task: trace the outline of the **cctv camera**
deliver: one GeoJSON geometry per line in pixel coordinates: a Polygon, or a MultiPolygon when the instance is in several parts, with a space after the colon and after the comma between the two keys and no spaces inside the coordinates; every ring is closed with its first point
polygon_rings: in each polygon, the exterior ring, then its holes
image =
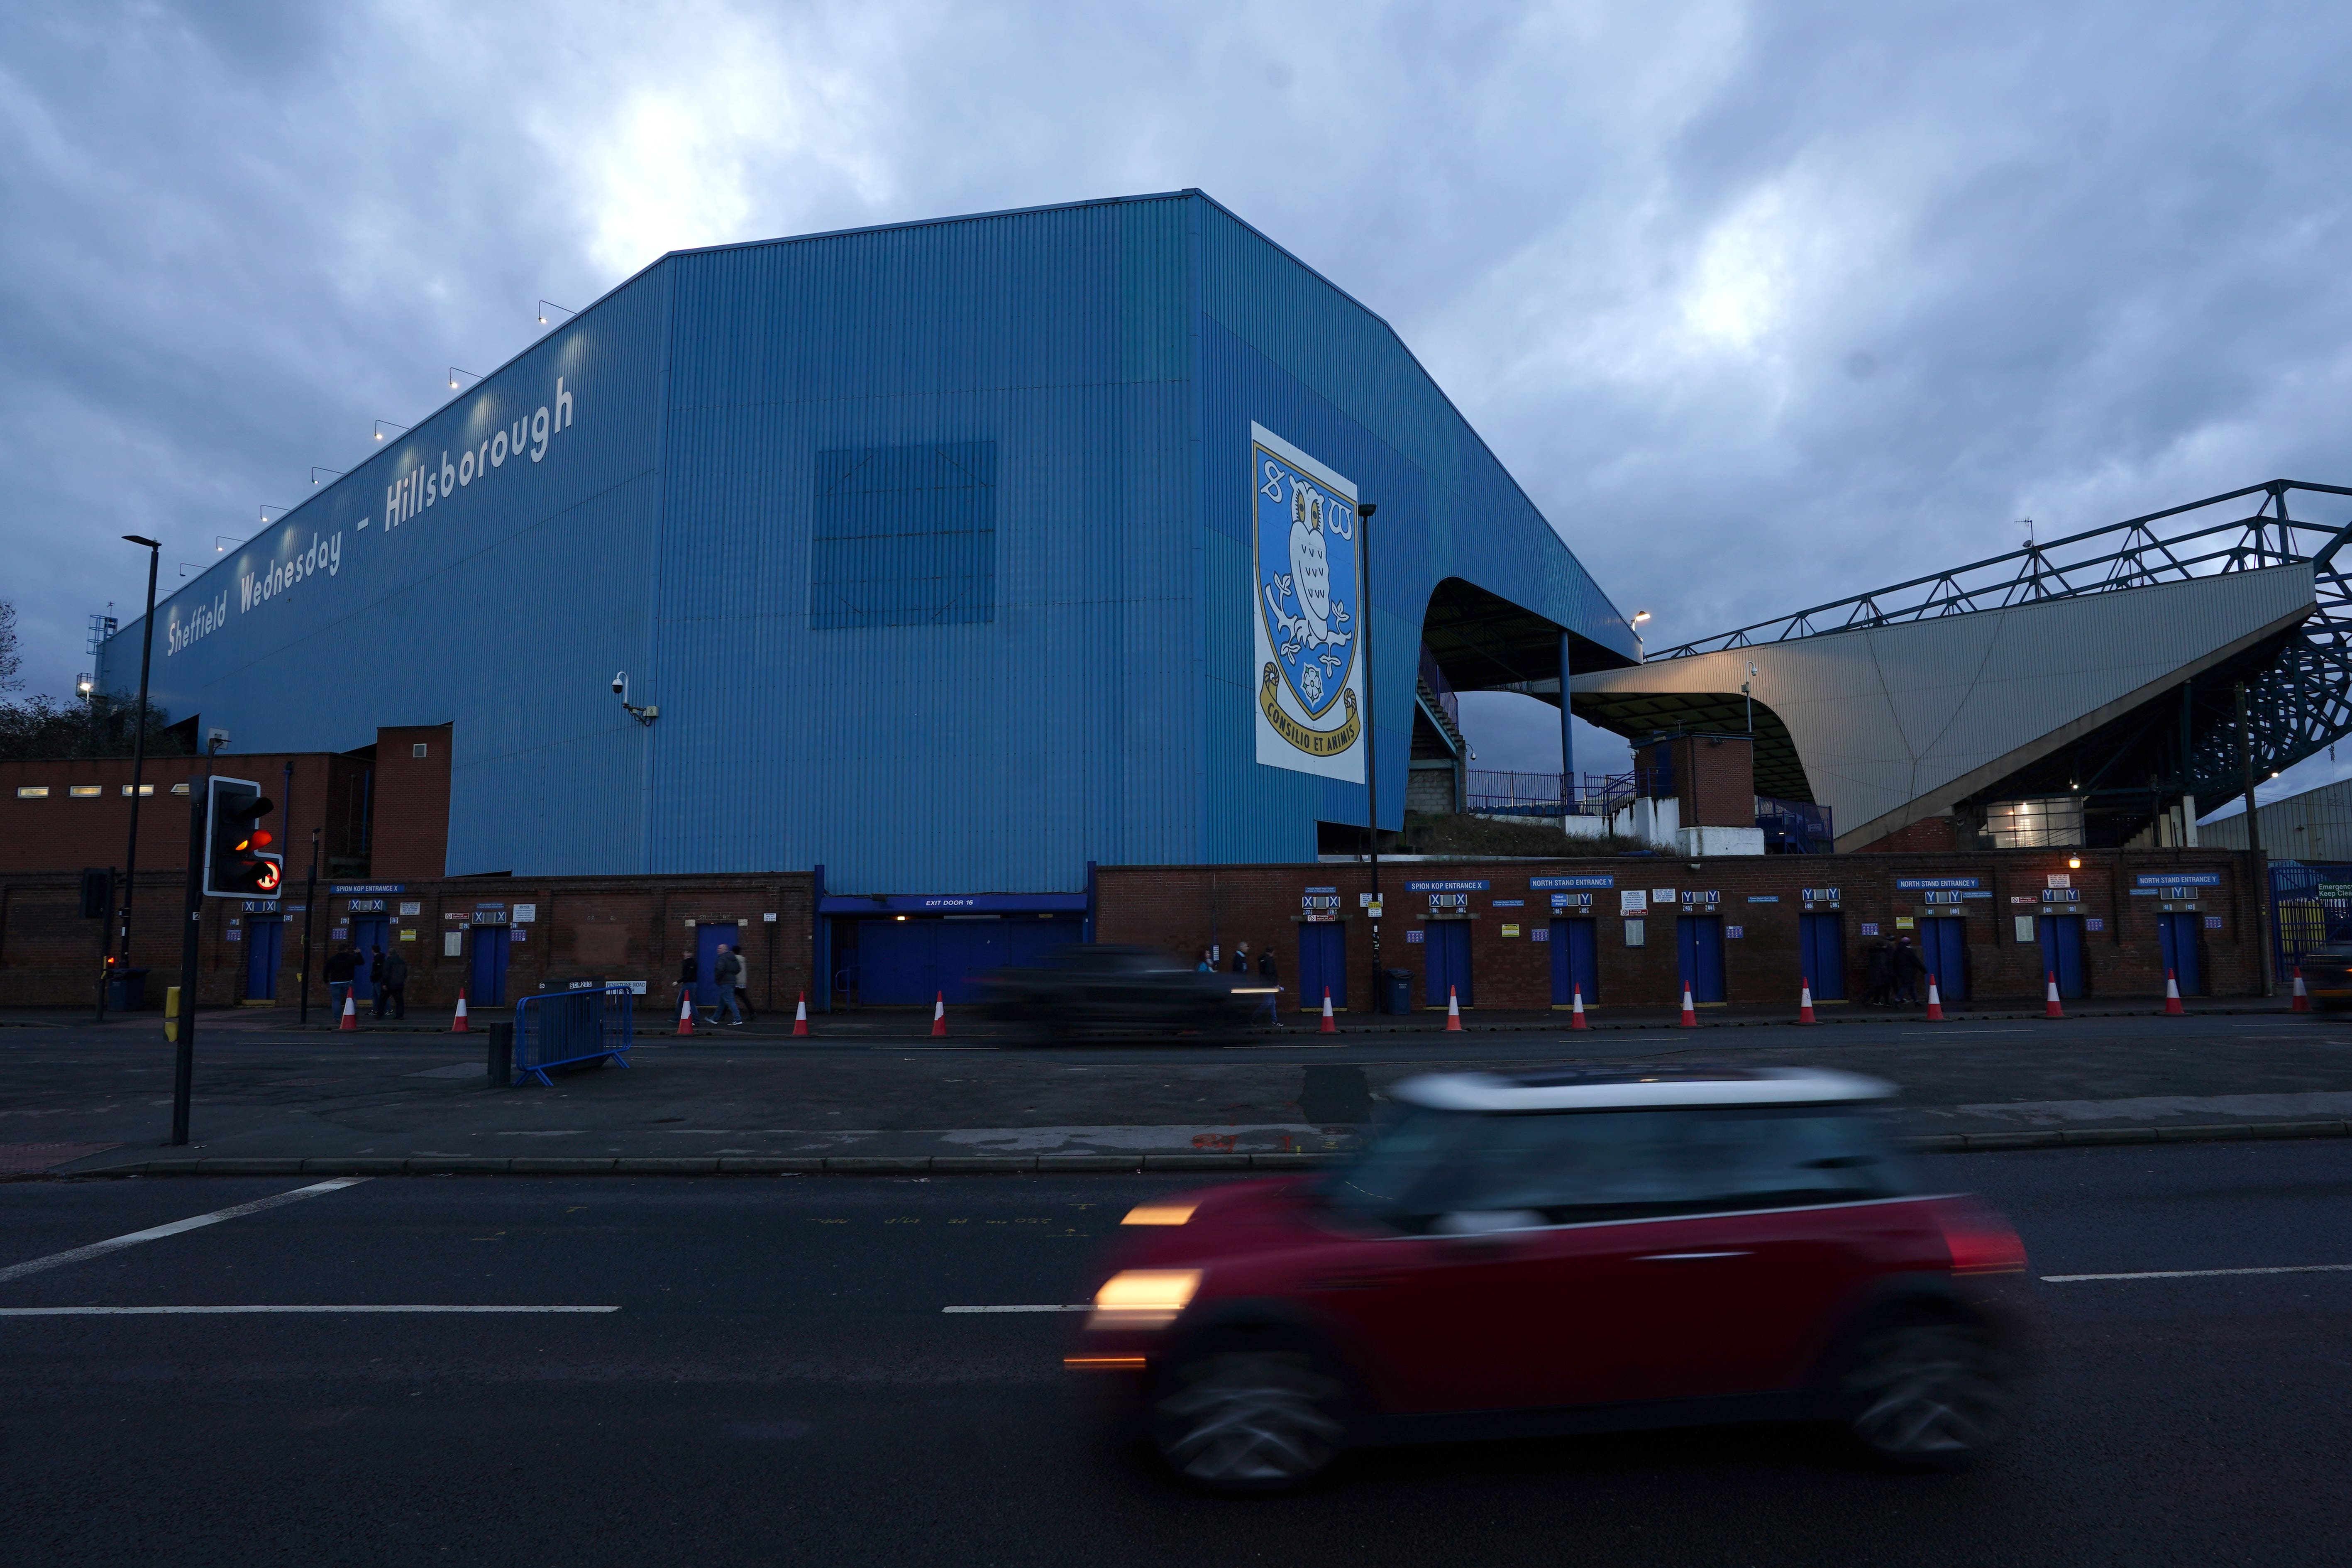
{"type": "Polygon", "coordinates": [[[612,689],[617,695],[624,694],[626,687],[626,675],[625,671],[616,673],[612,681],[612,689]]]}

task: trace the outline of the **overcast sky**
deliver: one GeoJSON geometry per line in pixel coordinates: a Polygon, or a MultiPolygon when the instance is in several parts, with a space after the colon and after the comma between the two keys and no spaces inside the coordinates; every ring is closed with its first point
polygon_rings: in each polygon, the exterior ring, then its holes
{"type": "MultiPolygon", "coordinates": [[[[1651,608],[1654,647],[2014,546],[2026,515],[2046,537],[2275,476],[2351,483],[2347,94],[2352,12],[2313,4],[1438,4],[809,5],[7,4],[0,29],[0,595],[17,601],[33,686],[64,691],[82,668],[85,616],[111,599],[128,621],[144,585],[126,531],[164,539],[164,582],[308,492],[311,465],[342,468],[366,454],[373,419],[410,422],[446,397],[448,366],[487,370],[530,341],[539,297],[577,306],[672,247],[1119,194],[1202,186],[1391,320],[1623,608],[1651,608]]],[[[1472,704],[1472,739],[1488,765],[1558,768],[1557,714],[1518,699],[1472,704]]]]}

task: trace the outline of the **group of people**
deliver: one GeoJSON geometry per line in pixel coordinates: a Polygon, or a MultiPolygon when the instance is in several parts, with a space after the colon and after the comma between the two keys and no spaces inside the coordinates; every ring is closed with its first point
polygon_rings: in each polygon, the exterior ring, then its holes
{"type": "Polygon", "coordinates": [[[1885,939],[1874,939],[1865,950],[1867,988],[1864,1001],[1866,1005],[1920,1005],[1925,1001],[1926,965],[1907,935],[1890,945],[1885,939]]]}
{"type": "Polygon", "coordinates": [[[397,947],[388,952],[377,947],[366,957],[347,942],[330,956],[324,967],[333,1014],[340,1017],[361,973],[364,973],[372,992],[372,1016],[404,1018],[408,964],[397,947]]]}
{"type": "MultiPolygon", "coordinates": [[[[1276,963],[1273,947],[1270,943],[1261,948],[1255,963],[1255,973],[1270,989],[1264,1001],[1267,1021],[1278,1029],[1282,1027],[1278,1011],[1280,990],[1276,963]]],[[[1249,944],[1245,942],[1235,944],[1230,962],[1231,973],[1246,976],[1253,972],[1249,944]]],[[[1219,969],[1214,948],[1202,948],[1199,952],[1196,967],[1197,972],[1215,973],[1219,969]]]]}
{"type": "MultiPolygon", "coordinates": [[[[736,1027],[757,1017],[750,997],[748,963],[729,943],[719,943],[713,959],[711,982],[717,1000],[708,1007],[713,1026],[724,1022],[736,1027]]],[[[693,995],[700,977],[700,962],[696,952],[682,952],[677,982],[682,1008],[685,998],[693,995]]],[[[698,1017],[704,1009],[698,1004],[698,1017]]]]}

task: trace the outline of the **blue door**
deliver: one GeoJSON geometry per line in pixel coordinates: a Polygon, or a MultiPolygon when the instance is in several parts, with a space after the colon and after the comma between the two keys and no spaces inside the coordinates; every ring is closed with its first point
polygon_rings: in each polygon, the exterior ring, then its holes
{"type": "Polygon", "coordinates": [[[1591,918],[1562,918],[1550,921],[1552,1000],[1557,1006],[1572,1006],[1578,994],[1588,1008],[1598,1002],[1596,922],[1591,918]]]}
{"type": "Polygon", "coordinates": [[[734,951],[739,941],[738,927],[732,923],[707,923],[697,927],[698,968],[695,1000],[698,1007],[710,1007],[719,1005],[714,976],[717,961],[717,947],[723,942],[734,951]]]}
{"type": "Polygon", "coordinates": [[[1334,1010],[1344,1010],[1348,1005],[1345,924],[1336,921],[1298,923],[1298,985],[1296,1005],[1319,1013],[1327,986],[1334,1010]]]}
{"type": "Polygon", "coordinates": [[[1444,1009],[1449,1000],[1449,987],[1461,1006],[1473,1006],[1470,954],[1471,924],[1465,921],[1432,921],[1425,923],[1426,984],[1425,1000],[1429,1006],[1444,1009]]]}
{"type": "Polygon", "coordinates": [[[471,927],[472,944],[468,999],[469,1007],[503,1005],[508,963],[509,931],[506,926],[484,926],[471,927]]]}
{"type": "Polygon", "coordinates": [[[1800,914],[1801,978],[1809,983],[1815,1001],[1843,1000],[1843,944],[1842,915],[1834,912],[1800,914]]]}
{"type": "Polygon", "coordinates": [[[950,1006],[979,1000],[974,977],[1005,965],[1032,965],[1048,962],[1053,950],[1082,939],[1084,921],[1012,916],[1000,919],[866,919],[857,921],[856,989],[860,1005],[928,1005],[941,995],[950,1006]]]}
{"type": "Polygon", "coordinates": [[[2071,915],[2040,916],[2040,933],[2045,975],[2054,973],[2062,997],[2078,997],[2084,995],[2083,917],[2071,915]]]}
{"type": "MultiPolygon", "coordinates": [[[[1723,976],[1722,922],[1718,915],[1685,915],[1677,917],[1677,935],[1681,981],[1688,985],[1694,1003],[1721,1003],[1725,998],[1723,976]]],[[[1679,994],[1674,1000],[1679,1005],[1679,994]]]]}
{"type": "Polygon", "coordinates": [[[2179,989],[2183,997],[2201,994],[2201,978],[2199,961],[2201,916],[2195,913],[2162,913],[2158,917],[2162,963],[2177,980],[2179,989]]]}
{"type": "Polygon", "coordinates": [[[1934,977],[1940,1001],[1948,1004],[1966,1001],[1969,992],[1966,971],[1967,921],[1960,917],[1931,917],[1919,920],[1920,958],[1928,974],[1934,977]]]}
{"type": "Polygon", "coordinates": [[[279,917],[248,917],[246,923],[247,969],[245,997],[249,1000],[274,1000],[277,975],[281,962],[284,922],[279,917]]]}
{"type": "Polygon", "coordinates": [[[370,975],[371,966],[379,953],[389,953],[390,920],[380,916],[355,916],[351,918],[352,942],[359,960],[353,977],[353,995],[362,1004],[372,1003],[375,989],[370,975]]]}

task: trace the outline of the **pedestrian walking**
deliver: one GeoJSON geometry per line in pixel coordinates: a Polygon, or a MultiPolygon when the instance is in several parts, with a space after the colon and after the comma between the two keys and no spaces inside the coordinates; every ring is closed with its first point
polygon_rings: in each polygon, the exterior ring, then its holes
{"type": "Polygon", "coordinates": [[[1261,950],[1257,963],[1257,974],[1262,984],[1270,989],[1265,999],[1267,1019],[1277,1030],[1282,1028],[1278,1009],[1280,989],[1276,963],[1273,947],[1270,943],[1261,950]]]}
{"type": "Polygon", "coordinates": [[[385,955],[383,962],[383,979],[378,992],[378,1016],[383,1016],[388,1005],[393,1017],[404,1019],[404,990],[408,976],[408,966],[404,954],[396,948],[385,955]]]}
{"type": "Polygon", "coordinates": [[[738,972],[735,988],[735,997],[740,1005],[742,1020],[747,1023],[756,1022],[757,1014],[751,1001],[748,960],[738,948],[734,954],[738,966],[738,972]]]}
{"type": "Polygon", "coordinates": [[[373,1016],[379,1018],[384,1016],[385,954],[381,948],[373,949],[367,972],[372,992],[371,1012],[373,1016]]]}
{"type": "Polygon", "coordinates": [[[698,976],[699,967],[697,956],[693,952],[682,952],[677,983],[682,1008],[693,998],[698,976]]]}
{"type": "Polygon", "coordinates": [[[717,999],[714,1008],[713,1023],[726,1022],[731,1026],[740,1026],[743,1021],[736,998],[738,981],[742,972],[741,963],[728,943],[721,943],[717,946],[713,973],[717,999]]]}
{"type": "Polygon", "coordinates": [[[1865,994],[1865,1005],[1883,1006],[1887,1005],[1893,982],[1892,954],[1888,945],[1883,939],[1874,939],[1865,952],[1867,989],[1865,994]]]}
{"type": "Polygon", "coordinates": [[[1926,973],[1925,965],[1907,936],[1898,939],[1894,959],[1896,999],[1904,1005],[1918,1005],[1921,1000],[1920,979],[1926,973]]]}
{"type": "Polygon", "coordinates": [[[358,963],[357,955],[347,942],[328,959],[324,971],[330,994],[332,1016],[340,1019],[352,987],[358,963]]]}
{"type": "Polygon", "coordinates": [[[1213,973],[1215,967],[1213,963],[1211,949],[1204,948],[1200,951],[1195,972],[1213,973]]]}
{"type": "Polygon", "coordinates": [[[1231,966],[1232,972],[1238,974],[1246,974],[1250,973],[1250,965],[1248,956],[1248,944],[1244,942],[1237,943],[1234,952],[1231,966]]]}

